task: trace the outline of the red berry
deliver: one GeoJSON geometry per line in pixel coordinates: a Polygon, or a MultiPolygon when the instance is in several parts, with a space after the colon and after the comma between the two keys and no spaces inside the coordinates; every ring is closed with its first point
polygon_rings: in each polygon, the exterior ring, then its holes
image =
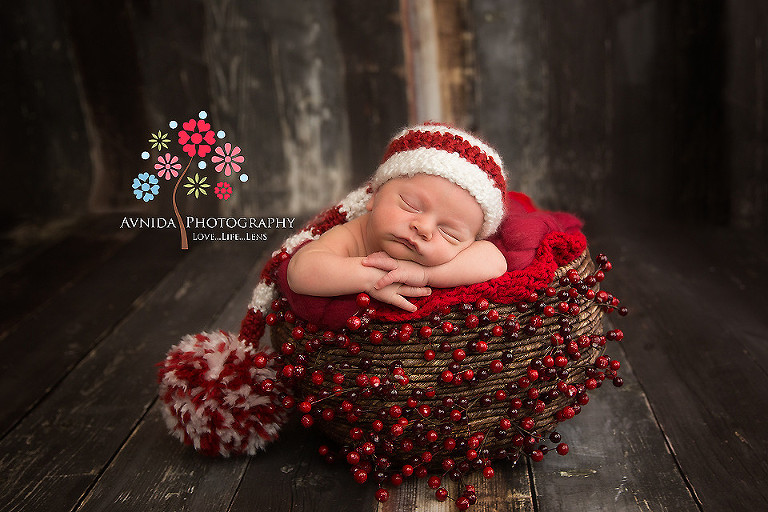
{"type": "Polygon", "coordinates": [[[441,379],[443,382],[448,383],[452,382],[454,377],[452,372],[449,370],[444,370],[441,374],[441,379]]]}
{"type": "Polygon", "coordinates": [[[372,330],[369,336],[369,339],[372,343],[377,345],[382,343],[383,341],[383,333],[377,330],[372,330]]]}
{"type": "Polygon", "coordinates": [[[356,481],[361,484],[365,483],[367,479],[368,475],[368,473],[360,469],[359,469],[354,472],[353,476],[355,480],[356,481]]]}
{"type": "Polygon", "coordinates": [[[569,446],[565,443],[559,443],[557,446],[556,450],[558,454],[562,455],[566,455],[569,451],[569,446]]]}
{"type": "Polygon", "coordinates": [[[356,300],[358,307],[363,308],[367,308],[370,304],[371,300],[369,296],[365,293],[361,293],[357,295],[356,300]]]}
{"type": "Polygon", "coordinates": [[[502,362],[499,359],[492,361],[489,366],[491,371],[494,373],[498,373],[502,371],[504,366],[502,362]]]}
{"type": "Polygon", "coordinates": [[[436,352],[432,349],[428,349],[424,351],[423,357],[426,361],[430,361],[434,360],[436,356],[436,352]]]}
{"type": "Polygon", "coordinates": [[[429,338],[432,334],[432,328],[428,326],[425,325],[420,328],[419,332],[419,336],[424,339],[425,339],[429,338]]]}
{"type": "Polygon", "coordinates": [[[463,361],[466,357],[466,352],[462,349],[457,349],[453,351],[452,357],[454,361],[459,362],[463,361]]]}
{"type": "Polygon", "coordinates": [[[450,322],[446,321],[441,324],[441,329],[445,334],[449,334],[453,332],[454,328],[453,324],[450,322]]]}
{"type": "Polygon", "coordinates": [[[483,476],[487,479],[491,479],[494,475],[494,471],[492,467],[488,466],[483,469],[483,476]]]}
{"type": "Polygon", "coordinates": [[[292,337],[296,340],[301,340],[304,336],[304,329],[298,326],[293,328],[291,333],[292,337]]]}
{"type": "Polygon", "coordinates": [[[530,417],[524,417],[520,422],[520,426],[523,430],[528,431],[530,431],[534,429],[535,423],[534,419],[530,417]]]}
{"type": "Polygon", "coordinates": [[[352,451],[347,454],[346,459],[349,464],[354,466],[355,465],[359,464],[360,460],[360,455],[357,451],[352,451]]]}
{"type": "Polygon", "coordinates": [[[531,459],[536,462],[539,462],[543,460],[544,455],[542,451],[540,450],[533,450],[530,455],[531,459]]]}
{"type": "Polygon", "coordinates": [[[255,356],[253,361],[255,366],[260,369],[266,367],[268,360],[267,356],[263,353],[260,352],[255,356]]]}
{"type": "Polygon", "coordinates": [[[433,489],[436,489],[440,487],[441,483],[441,478],[438,476],[431,476],[428,480],[428,486],[433,489]]]}
{"type": "Polygon", "coordinates": [[[381,488],[376,491],[375,496],[377,501],[382,502],[382,503],[388,501],[389,497],[389,493],[387,489],[381,488]]]}
{"type": "Polygon", "coordinates": [[[302,415],[301,421],[302,425],[306,428],[310,428],[313,424],[314,420],[311,415],[307,414],[306,413],[303,417],[302,415]]]}
{"type": "Polygon", "coordinates": [[[362,323],[361,319],[356,316],[352,316],[348,318],[346,323],[347,327],[351,330],[357,330],[361,327],[362,323]]]}
{"type": "Polygon", "coordinates": [[[479,326],[479,319],[476,315],[472,314],[471,314],[466,317],[465,322],[465,326],[470,329],[473,329],[479,326]]]}
{"type": "Polygon", "coordinates": [[[460,510],[466,510],[470,507],[470,502],[468,498],[464,496],[457,498],[456,502],[456,507],[460,510]]]}
{"type": "Polygon", "coordinates": [[[448,496],[448,492],[445,488],[441,487],[436,490],[435,495],[437,501],[442,502],[446,501],[446,500],[448,496]]]}

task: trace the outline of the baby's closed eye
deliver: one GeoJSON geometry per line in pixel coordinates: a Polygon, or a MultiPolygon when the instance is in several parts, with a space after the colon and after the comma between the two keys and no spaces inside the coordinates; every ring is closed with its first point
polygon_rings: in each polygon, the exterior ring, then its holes
{"type": "Polygon", "coordinates": [[[457,232],[450,228],[440,226],[438,229],[441,234],[448,242],[457,244],[462,242],[461,235],[457,232]]]}
{"type": "Polygon", "coordinates": [[[417,201],[412,198],[407,198],[400,194],[401,205],[405,210],[414,213],[418,213],[420,210],[420,206],[417,201]]]}

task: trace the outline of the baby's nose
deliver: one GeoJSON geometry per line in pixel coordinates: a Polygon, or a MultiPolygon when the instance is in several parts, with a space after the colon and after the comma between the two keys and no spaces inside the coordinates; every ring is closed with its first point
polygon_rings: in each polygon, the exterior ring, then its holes
{"type": "Polygon", "coordinates": [[[425,219],[414,219],[411,224],[412,227],[416,232],[418,236],[427,241],[431,239],[433,230],[430,225],[429,221],[425,219]]]}

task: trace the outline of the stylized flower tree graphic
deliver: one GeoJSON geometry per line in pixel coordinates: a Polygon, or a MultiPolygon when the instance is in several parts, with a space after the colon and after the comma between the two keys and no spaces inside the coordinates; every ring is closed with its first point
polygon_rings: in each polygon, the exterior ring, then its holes
{"type": "MultiPolygon", "coordinates": [[[[169,152],[158,156],[154,165],[157,176],[146,172],[139,174],[133,181],[133,192],[137,199],[149,202],[159,194],[160,184],[158,178],[162,178],[166,181],[176,178],[172,196],[172,206],[179,225],[182,249],[188,249],[186,230],[176,200],[176,195],[181,183],[187,190],[187,196],[193,195],[197,199],[208,195],[208,190],[212,185],[207,182],[207,177],[198,173],[191,177],[186,175],[196,157],[200,159],[197,165],[201,171],[207,168],[206,156],[210,155],[211,163],[215,164],[216,171],[228,176],[239,172],[240,182],[247,182],[248,176],[244,173],[240,173],[244,157],[240,154],[241,148],[228,142],[221,146],[214,147],[218,141],[227,135],[222,131],[214,132],[209,122],[205,120],[207,116],[206,111],[201,111],[196,119],[192,118],[183,123],[177,133],[177,141],[183,152],[190,158],[183,170],[179,157],[169,152]]],[[[152,150],[163,151],[169,147],[170,140],[167,134],[158,129],[157,133],[152,133],[148,140],[152,150]]],[[[221,200],[228,200],[233,193],[232,184],[222,181],[216,184],[214,195],[221,200]]],[[[170,130],[175,130],[179,127],[177,121],[169,121],[170,130]]],[[[149,151],[144,151],[141,157],[145,160],[150,158],[149,151]]]]}

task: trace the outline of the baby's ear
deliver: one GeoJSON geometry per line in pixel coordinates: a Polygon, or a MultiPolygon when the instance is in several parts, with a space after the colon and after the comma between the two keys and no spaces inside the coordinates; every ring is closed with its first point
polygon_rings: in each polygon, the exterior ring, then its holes
{"type": "Polygon", "coordinates": [[[373,192],[370,197],[366,203],[365,207],[367,211],[372,211],[374,200],[376,192],[373,192]]]}

